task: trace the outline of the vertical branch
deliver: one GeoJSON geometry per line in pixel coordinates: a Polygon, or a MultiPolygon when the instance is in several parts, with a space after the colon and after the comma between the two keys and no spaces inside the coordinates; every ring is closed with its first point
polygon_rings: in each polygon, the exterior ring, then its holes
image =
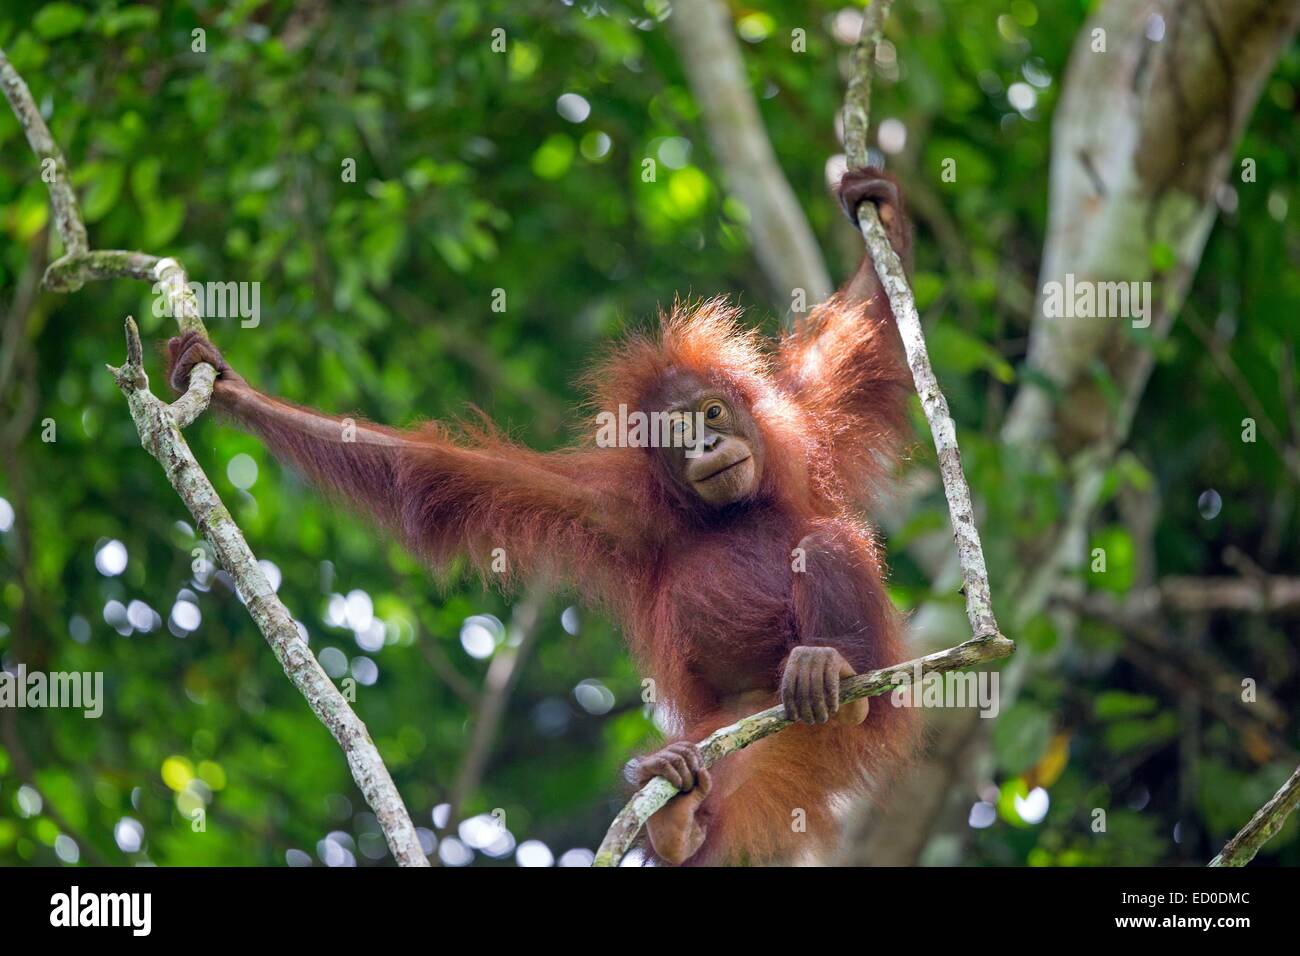
{"type": "Polygon", "coordinates": [[[868,153],[868,137],[873,68],[876,51],[893,0],[873,0],[863,17],[859,40],[851,54],[851,74],[847,85],[842,115],[844,144],[849,167],[854,168],[866,165],[868,153]]]}
{"type": "MultiPolygon", "coordinates": [[[[969,487],[962,470],[955,426],[930,362],[916,306],[902,265],[892,248],[873,205],[865,202],[858,210],[861,230],[895,317],[915,385],[931,430],[954,531],[970,627],[977,637],[1001,635],[993,611],[985,561],[973,509],[969,487]]],[[[872,76],[876,48],[892,0],[874,0],[864,17],[859,41],[853,55],[854,73],[849,84],[844,111],[846,155],[850,169],[867,165],[867,136],[872,76]]]]}
{"type": "Polygon", "coordinates": [[[222,567],[230,573],[238,593],[292,683],[299,689],[320,721],[329,729],[343,750],[357,784],[376,815],[396,860],[402,865],[428,865],[419,841],[398,792],[365,726],[354,713],[302,639],[295,621],[276,595],[241,532],[189,448],[173,409],[207,406],[215,377],[211,372],[192,380],[186,395],[170,408],[149,391],[147,377],[141,365],[142,347],[134,320],[126,319],[128,361],[121,369],[111,369],[125,396],[145,449],[161,464],[168,479],[186,505],[222,567]]]}
{"type": "MultiPolygon", "coordinates": [[[[397,863],[403,866],[429,866],[414,828],[394,783],[366,729],[301,639],[296,622],[276,595],[241,532],[192,453],[180,430],[207,409],[217,373],[209,364],[195,367],[187,393],[170,407],[150,393],[142,362],[143,350],[134,320],[126,321],[127,364],[112,371],[127,400],[143,446],[162,466],[168,479],[189,510],[221,565],[231,576],[246,607],[289,678],[340,745],[357,784],[374,813],[397,863]]],[[[85,227],[67,176],[66,165],[23,82],[0,49],[0,81],[37,157],[54,159],[55,177],[46,179],[57,224],[67,252],[46,271],[45,286],[54,291],[73,291],[86,281],[128,276],[157,282],[181,330],[205,332],[198,305],[183,268],[174,258],[158,258],[139,252],[89,250],[85,227]]]]}

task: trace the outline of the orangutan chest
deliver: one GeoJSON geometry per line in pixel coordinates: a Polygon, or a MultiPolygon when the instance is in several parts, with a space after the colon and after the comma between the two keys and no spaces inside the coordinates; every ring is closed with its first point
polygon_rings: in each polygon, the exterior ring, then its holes
{"type": "Polygon", "coordinates": [[[667,613],[662,616],[687,644],[690,667],[718,692],[726,694],[775,686],[780,663],[794,642],[792,599],[793,573],[787,535],[754,534],[745,536],[721,535],[670,557],[661,600],[667,613]]]}

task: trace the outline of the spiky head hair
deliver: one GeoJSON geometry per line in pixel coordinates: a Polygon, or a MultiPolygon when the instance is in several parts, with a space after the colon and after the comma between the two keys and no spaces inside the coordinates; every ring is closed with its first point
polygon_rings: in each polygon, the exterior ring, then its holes
{"type": "Polygon", "coordinates": [[[633,333],[608,351],[584,380],[593,412],[617,412],[621,405],[632,411],[654,412],[667,383],[682,373],[692,374],[748,408],[757,423],[764,444],[766,461],[759,495],[770,495],[801,511],[821,511],[840,496],[838,482],[824,454],[825,442],[817,416],[784,385],[770,353],[770,342],[756,331],[741,325],[741,309],[720,297],[697,302],[676,301],[670,312],[660,312],[657,331],[633,333]]]}

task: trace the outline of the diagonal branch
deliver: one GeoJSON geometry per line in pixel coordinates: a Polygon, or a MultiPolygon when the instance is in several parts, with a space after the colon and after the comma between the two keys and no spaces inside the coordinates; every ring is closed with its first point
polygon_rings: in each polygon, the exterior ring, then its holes
{"type": "MultiPolygon", "coordinates": [[[[1008,657],[1014,649],[1014,643],[999,635],[972,638],[958,646],[885,668],[871,671],[845,680],[841,685],[841,704],[886,693],[896,687],[917,683],[927,674],[967,668],[1008,657]]],[[[634,795],[612,823],[596,855],[593,866],[617,866],[647,820],[677,794],[677,789],[663,777],[655,777],[634,795]]],[[[783,706],[778,705],[759,712],[715,731],[699,745],[703,767],[710,767],[719,760],[793,724],[785,718],[783,706]]]]}
{"type": "Polygon", "coordinates": [[[86,230],[71,183],[65,159],[53,138],[23,79],[13,68],[3,50],[0,50],[0,85],[24,130],[31,149],[40,161],[41,177],[48,187],[56,228],[68,255],[84,254],[89,248],[86,230]]]}
{"type": "MultiPolygon", "coordinates": [[[[343,749],[354,779],[377,818],[393,856],[401,866],[428,866],[411,819],[370,735],[305,644],[289,611],[276,595],[241,532],[192,453],[181,431],[207,409],[216,375],[210,364],[196,365],[187,393],[169,407],[150,392],[142,363],[142,347],[134,320],[126,319],[128,359],[123,368],[110,369],[126,397],[143,446],[159,461],[172,485],[186,505],[223,568],[232,576],[242,600],[289,678],[343,749]]],[[[195,297],[179,262],[138,252],[89,251],[86,232],[62,157],[23,82],[0,49],[0,82],[38,158],[54,161],[55,177],[46,179],[57,224],[67,252],[46,270],[45,286],[54,291],[74,291],[87,281],[121,277],[156,281],[181,329],[205,332],[195,297]]]]}
{"type": "Polygon", "coordinates": [[[1300,804],[1300,766],[1274,795],[1226,845],[1223,850],[1207,865],[1214,867],[1243,867],[1252,860],[1261,847],[1281,829],[1287,818],[1300,804]]]}
{"type": "Polygon", "coordinates": [[[514,607],[507,643],[492,656],[476,711],[472,735],[448,798],[447,829],[453,832],[459,821],[463,804],[479,787],[511,695],[526,662],[541,633],[541,619],[549,594],[548,586],[541,581],[533,583],[520,603],[514,607]]]}

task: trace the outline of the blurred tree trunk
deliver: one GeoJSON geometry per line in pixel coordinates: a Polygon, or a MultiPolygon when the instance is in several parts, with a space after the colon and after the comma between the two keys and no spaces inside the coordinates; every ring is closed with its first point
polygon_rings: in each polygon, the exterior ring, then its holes
{"type": "Polygon", "coordinates": [[[789,313],[797,290],[803,290],[804,311],[825,299],[833,290],[827,268],[810,226],[780,166],[749,86],[728,6],[716,0],[676,0],[669,22],[672,37],[695,96],[699,100],[713,152],[726,178],[727,188],[743,202],[750,214],[749,230],[756,256],[772,288],[777,308],[789,313]]]}
{"type": "MultiPolygon", "coordinates": [[[[1230,186],[1225,182],[1240,136],[1268,76],[1300,23],[1298,0],[1112,0],[1080,31],[1054,118],[1048,228],[1040,275],[1040,298],[1032,320],[1028,363],[1038,380],[1026,379],[1012,403],[1002,433],[1003,445],[1025,464],[1049,453],[1071,462],[1075,477],[1069,507],[1050,534],[1023,543],[1021,564],[998,576],[994,589],[1013,640],[1024,623],[1042,611],[1068,571],[1084,565],[1088,528],[1106,466],[1125,440],[1154,362],[1153,344],[1166,337],[1199,262],[1220,202],[1232,202],[1234,188],[1253,188],[1253,179],[1230,186]],[[1150,281],[1150,313],[1144,341],[1130,332],[1128,320],[1045,317],[1041,289],[1069,274],[1079,281],[1150,281]],[[1106,402],[1095,378],[1103,368],[1121,399],[1118,409],[1106,402]]],[[[950,851],[964,838],[968,809],[992,776],[987,744],[992,722],[969,709],[927,714],[938,742],[927,759],[878,812],[859,806],[851,816],[842,863],[909,866],[923,861],[936,836],[947,832],[950,851]]],[[[1003,673],[1001,704],[1004,713],[1029,670],[1042,665],[1025,644],[1003,673]]],[[[1061,645],[1068,641],[1069,621],[1062,621],[1061,645]]]]}

